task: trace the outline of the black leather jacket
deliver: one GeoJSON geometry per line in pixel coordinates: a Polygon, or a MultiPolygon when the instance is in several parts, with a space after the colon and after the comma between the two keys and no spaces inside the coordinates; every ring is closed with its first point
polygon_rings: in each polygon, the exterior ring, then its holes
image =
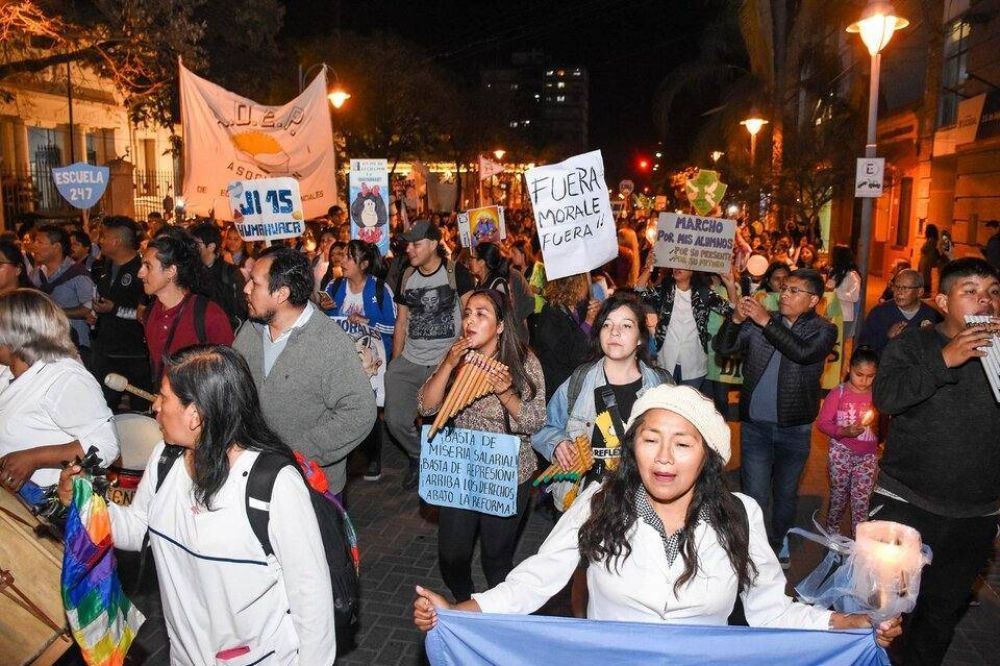
{"type": "Polygon", "coordinates": [[[724,355],[744,354],[743,373],[740,400],[740,419],[750,421],[750,399],[775,350],[783,355],[779,367],[777,405],[778,425],[784,427],[807,424],[814,422],[820,407],[820,381],[827,358],[836,344],[837,330],[835,325],[812,311],[799,317],[790,329],[781,322],[777,313],[773,314],[770,322],[763,328],[748,320],[736,325],[728,316],[714,341],[714,347],[717,353],[724,355]]]}

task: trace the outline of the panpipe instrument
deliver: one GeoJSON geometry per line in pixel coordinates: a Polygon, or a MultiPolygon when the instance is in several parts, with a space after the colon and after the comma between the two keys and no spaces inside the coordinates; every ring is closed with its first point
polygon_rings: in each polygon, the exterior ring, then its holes
{"type": "Polygon", "coordinates": [[[491,372],[508,370],[507,366],[470,349],[465,355],[447,395],[428,432],[428,441],[432,440],[450,419],[473,402],[491,392],[493,388],[488,378],[491,372]]]}
{"type": "Polygon", "coordinates": [[[980,360],[985,371],[996,401],[1000,404],[1000,319],[991,316],[977,315],[966,315],[965,319],[967,327],[984,328],[992,333],[992,345],[978,349],[987,353],[980,360]]]}
{"type": "Polygon", "coordinates": [[[584,477],[594,464],[594,457],[590,441],[587,435],[583,434],[576,437],[572,444],[576,461],[573,467],[567,470],[563,468],[557,461],[544,470],[532,483],[536,487],[542,484],[548,484],[564,481],[572,484],[561,497],[561,507],[557,498],[557,508],[565,512],[572,504],[580,492],[584,477]]]}

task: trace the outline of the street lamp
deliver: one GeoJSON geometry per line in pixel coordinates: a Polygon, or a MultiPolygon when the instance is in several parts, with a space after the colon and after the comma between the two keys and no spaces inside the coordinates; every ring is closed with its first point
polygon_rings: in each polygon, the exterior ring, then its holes
{"type": "Polygon", "coordinates": [[[339,83],[339,78],[335,71],[323,62],[312,65],[304,71],[302,65],[299,63],[298,78],[299,90],[300,94],[304,89],[306,80],[315,68],[326,67],[333,74],[334,88],[327,96],[334,108],[340,109],[351,96],[339,83]]]}
{"type": "MultiPolygon", "coordinates": [[[[872,158],[876,157],[876,137],[879,81],[881,62],[881,52],[889,42],[894,32],[909,25],[909,21],[896,15],[891,3],[880,0],[870,0],[859,20],[846,28],[847,32],[859,34],[871,56],[869,98],[865,158],[872,158]]],[[[863,197],[862,202],[859,242],[858,263],[861,280],[859,299],[862,309],[866,304],[867,279],[869,267],[870,239],[872,233],[873,197],[863,197]]],[[[862,326],[855,326],[855,344],[859,343],[862,326]]]]}
{"type": "Polygon", "coordinates": [[[497,148],[499,149],[494,150],[493,153],[497,160],[502,160],[506,152],[504,149],[497,148]]]}
{"type": "Polygon", "coordinates": [[[767,120],[760,117],[756,111],[752,110],[750,116],[740,122],[747,130],[750,135],[750,169],[751,179],[754,185],[752,189],[752,194],[756,201],[752,211],[755,207],[758,220],[761,216],[761,212],[760,193],[757,187],[756,168],[756,137],[764,125],[768,124],[767,120]]]}

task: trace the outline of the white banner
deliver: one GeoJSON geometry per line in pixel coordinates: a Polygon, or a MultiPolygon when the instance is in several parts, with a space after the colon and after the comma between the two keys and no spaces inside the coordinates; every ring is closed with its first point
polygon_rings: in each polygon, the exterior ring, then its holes
{"type": "Polygon", "coordinates": [[[599,150],[575,156],[558,164],[542,166],[528,170],[524,173],[535,216],[536,226],[548,279],[555,279],[592,270],[614,259],[618,254],[617,234],[605,179],[602,156],[599,150]]]}
{"type": "Polygon", "coordinates": [[[187,212],[198,215],[208,215],[214,210],[217,219],[233,220],[227,189],[229,182],[289,176],[298,180],[306,219],[320,217],[337,202],[335,181],[334,147],[327,96],[325,71],[315,78],[302,94],[282,107],[265,106],[234,94],[190,72],[180,65],[181,111],[184,147],[184,175],[183,194],[187,212]]]}
{"type": "Polygon", "coordinates": [[[656,241],[654,245],[654,265],[663,267],[677,268],[714,273],[728,272],[732,267],[734,240],[736,228],[735,221],[723,218],[712,218],[672,213],[661,213],[658,218],[656,241]]]}

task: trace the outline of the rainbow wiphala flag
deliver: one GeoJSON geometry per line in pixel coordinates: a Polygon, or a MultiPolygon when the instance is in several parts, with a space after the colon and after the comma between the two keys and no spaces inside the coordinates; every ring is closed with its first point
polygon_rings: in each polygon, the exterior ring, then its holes
{"type": "Polygon", "coordinates": [[[87,663],[91,666],[114,666],[122,664],[129,647],[145,618],[123,593],[116,569],[108,507],[103,497],[94,493],[90,480],[78,477],[74,481],[72,502],[69,509],[65,533],[65,551],[62,575],[62,597],[72,633],[87,663]]]}

